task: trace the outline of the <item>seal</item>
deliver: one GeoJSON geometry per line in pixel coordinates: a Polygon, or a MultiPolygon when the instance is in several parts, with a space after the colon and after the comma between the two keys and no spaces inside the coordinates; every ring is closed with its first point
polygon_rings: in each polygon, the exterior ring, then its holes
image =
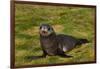
{"type": "Polygon", "coordinates": [[[40,37],[40,43],[43,51],[43,55],[40,57],[46,57],[46,55],[52,56],[57,55],[55,56],[66,57],[73,57],[69,55],[64,54],[66,53],[65,52],[69,51],[76,47],[78,45],[85,44],[83,43],[88,43],[88,40],[86,39],[78,39],[74,37],[68,35],[60,34],[57,35],[54,30],[53,27],[47,24],[44,24],[40,25],[40,31],[39,29],[40,37]]]}

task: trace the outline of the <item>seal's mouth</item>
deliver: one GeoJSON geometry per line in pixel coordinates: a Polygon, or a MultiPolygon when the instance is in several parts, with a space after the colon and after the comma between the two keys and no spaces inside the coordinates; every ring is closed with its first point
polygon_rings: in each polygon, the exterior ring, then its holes
{"type": "Polygon", "coordinates": [[[40,31],[40,34],[44,36],[48,36],[49,35],[48,31],[40,31]]]}
{"type": "Polygon", "coordinates": [[[43,34],[47,34],[49,32],[43,31],[42,32],[43,34]]]}

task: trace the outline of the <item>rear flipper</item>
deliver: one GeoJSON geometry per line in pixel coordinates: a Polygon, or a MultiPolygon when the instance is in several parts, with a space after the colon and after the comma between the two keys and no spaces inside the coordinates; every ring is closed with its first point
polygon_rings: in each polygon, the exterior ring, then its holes
{"type": "Polygon", "coordinates": [[[76,45],[80,45],[83,44],[88,43],[90,42],[86,39],[79,39],[76,45]]]}

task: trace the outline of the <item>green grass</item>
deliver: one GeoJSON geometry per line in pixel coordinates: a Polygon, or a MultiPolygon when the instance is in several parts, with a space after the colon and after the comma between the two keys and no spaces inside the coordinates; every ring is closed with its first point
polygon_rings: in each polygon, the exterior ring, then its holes
{"type": "Polygon", "coordinates": [[[47,64],[64,63],[70,63],[85,62],[94,61],[94,27],[94,19],[95,9],[91,8],[73,7],[66,7],[60,6],[62,7],[54,6],[33,5],[23,4],[16,4],[15,13],[15,47],[15,64],[16,66],[27,65],[43,64],[47,64]],[[41,47],[39,41],[39,26],[41,23],[45,23],[49,24],[53,26],[57,34],[62,34],[71,35],[77,38],[85,38],[89,40],[90,42],[90,43],[83,45],[79,46],[81,47],[76,48],[69,52],[66,52],[66,54],[69,54],[75,57],[71,58],[62,58],[58,56],[47,56],[46,58],[34,60],[26,59],[27,56],[42,55],[42,52],[41,47]]]}

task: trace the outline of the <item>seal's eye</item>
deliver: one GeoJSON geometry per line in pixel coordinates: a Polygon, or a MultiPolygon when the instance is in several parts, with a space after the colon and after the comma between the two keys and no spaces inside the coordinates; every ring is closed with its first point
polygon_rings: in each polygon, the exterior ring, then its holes
{"type": "Polygon", "coordinates": [[[52,28],[48,28],[48,31],[52,30],[50,29],[52,28]]]}

